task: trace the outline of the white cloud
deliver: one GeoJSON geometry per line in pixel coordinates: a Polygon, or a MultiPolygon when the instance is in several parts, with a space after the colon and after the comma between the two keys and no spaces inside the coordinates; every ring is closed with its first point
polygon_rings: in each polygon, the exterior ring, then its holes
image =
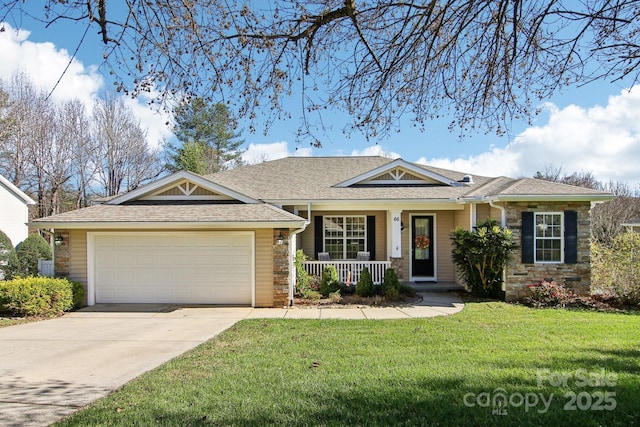
{"type": "Polygon", "coordinates": [[[596,178],[602,181],[612,180],[625,182],[634,185],[640,182],[640,169],[638,165],[640,158],[640,89],[623,90],[619,95],[610,96],[606,106],[593,106],[588,108],[572,105],[559,109],[551,104],[546,106],[549,112],[548,122],[544,125],[530,127],[515,137],[513,141],[504,148],[492,147],[488,152],[459,159],[437,158],[428,159],[422,158],[417,162],[488,176],[504,175],[517,177],[534,175],[536,171],[543,171],[546,166],[562,167],[564,173],[582,172],[592,172],[596,178]]]}
{"type": "Polygon", "coordinates": [[[162,109],[156,110],[149,107],[146,102],[153,94],[145,96],[141,94],[136,100],[128,96],[124,97],[125,105],[130,108],[133,113],[140,122],[143,129],[147,130],[147,140],[150,146],[157,147],[165,140],[172,138],[173,134],[167,125],[170,120],[170,114],[162,109]]]}
{"type": "MultiPolygon", "coordinates": [[[[51,99],[58,101],[74,98],[78,99],[86,105],[87,111],[91,111],[100,90],[104,85],[104,80],[95,66],[86,67],[83,63],[75,59],[71,60],[71,55],[66,49],[59,48],[51,42],[37,43],[28,40],[30,32],[23,30],[16,30],[7,23],[0,23],[6,31],[0,32],[0,50],[1,54],[0,67],[0,79],[7,80],[17,71],[23,71],[28,75],[35,86],[48,92],[55,88],[51,99]],[[70,61],[69,69],[64,71],[70,61]],[[62,77],[56,88],[56,82],[62,77]]],[[[155,111],[146,105],[147,98],[132,99],[123,95],[126,104],[140,121],[142,128],[147,130],[148,141],[151,146],[157,146],[163,138],[168,138],[172,135],[165,124],[168,118],[167,114],[155,111]]]]}
{"type": "Polygon", "coordinates": [[[79,61],[71,58],[67,50],[58,48],[52,43],[35,43],[28,40],[30,33],[24,30],[16,30],[6,23],[2,23],[5,31],[0,33],[0,52],[2,52],[2,59],[0,63],[0,78],[9,79],[13,73],[20,70],[29,75],[35,86],[49,92],[55,87],[57,81],[63,76],[52,95],[52,99],[59,100],[78,98],[87,106],[92,105],[95,95],[103,84],[103,79],[94,67],[87,68],[79,61]],[[70,68],[64,71],[68,64],[70,68]]]}
{"type": "Polygon", "coordinates": [[[243,155],[243,160],[250,164],[260,163],[261,161],[274,160],[290,156],[296,156],[305,157],[312,156],[312,148],[296,148],[293,154],[291,153],[288,146],[288,142],[284,141],[279,142],[260,144],[250,143],[243,155]]]}
{"type": "Polygon", "coordinates": [[[391,158],[393,159],[403,157],[399,154],[394,152],[385,152],[381,145],[377,144],[372,146],[366,147],[361,150],[353,149],[350,155],[353,156],[381,156],[391,158]]]}

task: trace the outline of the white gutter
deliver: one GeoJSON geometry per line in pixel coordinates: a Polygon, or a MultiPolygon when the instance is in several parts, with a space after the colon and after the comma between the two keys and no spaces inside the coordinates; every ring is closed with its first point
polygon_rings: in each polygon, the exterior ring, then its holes
{"type": "MultiPolygon", "coordinates": [[[[294,291],[296,280],[296,274],[297,274],[294,263],[295,257],[296,256],[295,252],[290,250],[289,259],[289,282],[290,282],[288,298],[289,298],[289,307],[293,306],[294,295],[294,291]]],[[[290,233],[289,238],[289,248],[292,248],[292,243],[296,237],[296,235],[304,231],[310,223],[311,213],[311,202],[308,202],[307,207],[307,218],[301,228],[297,229],[290,233]]],[[[297,246],[296,249],[297,252],[297,246]]]]}
{"type": "Polygon", "coordinates": [[[168,221],[150,222],[109,222],[105,221],[97,222],[70,222],[61,221],[57,222],[53,221],[33,221],[28,223],[29,227],[37,228],[72,229],[95,230],[146,229],[150,230],[159,229],[192,229],[196,228],[203,229],[207,228],[224,229],[269,228],[288,228],[305,222],[290,220],[292,221],[258,221],[254,222],[248,221],[218,222],[172,222],[168,221]]]}
{"type": "Polygon", "coordinates": [[[491,207],[499,209],[501,212],[501,227],[506,227],[506,208],[503,206],[496,205],[494,204],[494,200],[489,200],[489,204],[491,207]]]}

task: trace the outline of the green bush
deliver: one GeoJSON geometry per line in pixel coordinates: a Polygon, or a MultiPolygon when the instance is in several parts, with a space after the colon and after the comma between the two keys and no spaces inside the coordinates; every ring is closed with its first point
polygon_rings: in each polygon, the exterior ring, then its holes
{"type": "Polygon", "coordinates": [[[7,235],[0,230],[0,280],[10,280],[16,275],[19,269],[19,264],[15,249],[11,241],[7,235]]]}
{"type": "Polygon", "coordinates": [[[617,235],[609,246],[594,242],[591,247],[592,257],[592,287],[596,290],[603,292],[617,299],[624,304],[640,305],[640,233],[630,231],[617,235]]]}
{"type": "Polygon", "coordinates": [[[408,297],[414,297],[418,294],[417,293],[415,289],[408,285],[400,284],[399,289],[399,291],[400,295],[408,297]]]}
{"type": "Polygon", "coordinates": [[[296,286],[295,290],[297,295],[302,295],[309,286],[309,276],[303,265],[303,264],[308,258],[302,250],[297,250],[295,255],[294,264],[296,271],[296,286]]]}
{"type": "Polygon", "coordinates": [[[370,297],[375,295],[375,289],[369,269],[365,266],[360,273],[360,278],[357,283],[355,293],[362,297],[370,297]]]}
{"type": "Polygon", "coordinates": [[[20,274],[26,276],[33,276],[38,275],[38,259],[52,260],[52,253],[50,245],[43,237],[36,233],[34,233],[29,235],[26,239],[17,246],[16,251],[19,263],[20,274]]]}
{"type": "Polygon", "coordinates": [[[453,245],[452,254],[454,262],[464,279],[473,294],[485,297],[496,297],[500,296],[503,271],[506,266],[513,251],[518,246],[513,242],[511,230],[499,227],[496,220],[490,218],[480,223],[471,231],[460,228],[456,228],[450,235],[453,245]]]}
{"type": "Polygon", "coordinates": [[[397,298],[399,295],[400,285],[398,277],[393,268],[390,268],[385,271],[385,273],[382,284],[380,288],[382,295],[392,298],[397,298]]]}
{"type": "Polygon", "coordinates": [[[85,305],[85,300],[86,292],[82,283],[76,282],[72,282],[73,306],[74,309],[79,309],[85,305]]]}
{"type": "Polygon", "coordinates": [[[301,295],[302,298],[314,301],[320,300],[322,296],[318,291],[311,289],[306,289],[301,295]]]}
{"type": "Polygon", "coordinates": [[[73,283],[66,279],[42,277],[26,277],[24,278],[17,278],[7,281],[0,282],[0,311],[22,316],[55,316],[73,308],[73,283]]]}
{"type": "Polygon", "coordinates": [[[330,293],[337,291],[340,289],[338,274],[335,265],[328,265],[323,269],[321,282],[319,290],[323,297],[328,297],[330,293]]]}

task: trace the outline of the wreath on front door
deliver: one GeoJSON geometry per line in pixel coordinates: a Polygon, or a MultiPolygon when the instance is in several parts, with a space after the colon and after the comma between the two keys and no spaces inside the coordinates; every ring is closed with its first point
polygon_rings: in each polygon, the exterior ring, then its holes
{"type": "Polygon", "coordinates": [[[424,235],[417,235],[415,239],[415,247],[418,249],[427,249],[430,245],[430,240],[428,236],[424,235]]]}

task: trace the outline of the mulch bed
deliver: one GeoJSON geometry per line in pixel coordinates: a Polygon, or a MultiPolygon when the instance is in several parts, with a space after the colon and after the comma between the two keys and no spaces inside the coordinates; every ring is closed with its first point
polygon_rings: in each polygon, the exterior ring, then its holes
{"type": "Polygon", "coordinates": [[[298,298],[294,298],[294,306],[305,308],[354,308],[377,307],[388,307],[411,306],[421,302],[423,298],[419,295],[412,297],[402,297],[392,300],[386,300],[383,296],[363,297],[353,294],[341,295],[341,301],[336,301],[326,297],[318,300],[314,300],[298,298]]]}

